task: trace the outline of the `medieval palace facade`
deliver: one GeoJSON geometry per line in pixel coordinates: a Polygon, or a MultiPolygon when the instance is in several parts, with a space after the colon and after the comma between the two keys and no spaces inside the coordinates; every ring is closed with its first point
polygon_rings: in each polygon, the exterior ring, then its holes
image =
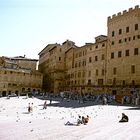
{"type": "Polygon", "coordinates": [[[140,85],[140,10],[139,6],[135,6],[134,8],[130,8],[110,17],[108,17],[107,22],[107,36],[101,35],[95,37],[95,43],[87,43],[83,46],[77,47],[74,42],[68,40],[61,44],[48,44],[39,54],[39,71],[43,73],[44,76],[43,81],[43,90],[51,92],[57,93],[61,91],[75,91],[79,93],[91,92],[96,93],[110,92],[115,94],[119,92],[122,93],[124,88],[128,93],[132,93],[134,89],[139,89],[140,85]]]}

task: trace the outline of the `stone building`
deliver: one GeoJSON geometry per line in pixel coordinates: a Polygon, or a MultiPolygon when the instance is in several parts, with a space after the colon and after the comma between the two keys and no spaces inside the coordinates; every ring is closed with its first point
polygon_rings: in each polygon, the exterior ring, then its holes
{"type": "Polygon", "coordinates": [[[106,75],[107,69],[105,68],[107,68],[106,64],[107,58],[106,60],[107,56],[107,36],[101,35],[96,37],[95,38],[95,43],[89,46],[88,45],[87,54],[87,64],[86,68],[87,74],[87,81],[88,85],[91,85],[91,88],[88,89],[88,91],[96,93],[103,93],[104,91],[104,87],[106,84],[106,75]]]}
{"type": "Polygon", "coordinates": [[[66,66],[66,76],[67,74],[66,83],[66,87],[63,87],[66,88],[66,92],[67,90],[70,91],[79,91],[80,93],[81,89],[81,86],[82,88],[85,84],[85,71],[84,69],[86,65],[86,47],[82,46],[84,47],[78,47],[72,48],[65,53],[66,54],[65,58],[66,56],[66,62],[65,60],[66,66]]]}
{"type": "Polygon", "coordinates": [[[135,8],[131,8],[127,11],[120,12],[116,15],[111,16],[113,17],[108,17],[107,22],[107,36],[101,35],[95,37],[95,43],[87,43],[81,47],[77,47],[73,42],[69,41],[64,42],[62,45],[56,44],[49,45],[45,48],[39,53],[39,70],[47,75],[44,81],[44,85],[46,88],[46,92],[48,89],[47,84],[51,87],[49,91],[55,92],[59,92],[63,90],[73,91],[77,91],[79,93],[91,92],[94,93],[113,93],[111,94],[123,93],[124,89],[126,93],[131,93],[136,90],[139,90],[140,82],[140,60],[139,62],[140,57],[139,53],[140,47],[140,10],[139,6],[135,6],[135,8]],[[45,84],[45,80],[47,81],[45,84]]]}
{"type": "Polygon", "coordinates": [[[95,92],[97,93],[99,88],[104,86],[106,81],[105,81],[106,63],[106,55],[107,41],[107,37],[103,35],[101,35],[95,38],[95,43],[86,43],[84,46],[75,48],[73,52],[74,52],[73,61],[74,59],[74,64],[72,68],[67,71],[67,75],[68,74],[70,78],[70,82],[68,84],[72,88],[68,89],[72,91],[77,91],[78,93],[95,92]]]}
{"type": "Polygon", "coordinates": [[[0,57],[0,95],[5,96],[12,93],[16,93],[16,94],[20,95],[28,93],[36,93],[41,91],[42,89],[42,83],[43,75],[39,72],[36,69],[36,64],[38,60],[34,59],[30,59],[20,56],[18,57],[11,57],[13,58],[5,57],[0,57]]]}
{"type": "Polygon", "coordinates": [[[65,81],[66,71],[66,66],[67,68],[65,61],[65,52],[67,52],[71,47],[75,47],[73,42],[67,40],[67,41],[62,44],[62,45],[55,43],[57,44],[48,44],[39,54],[39,71],[43,73],[44,76],[43,81],[43,89],[46,91],[57,93],[58,92],[64,90],[65,81]]]}
{"type": "Polygon", "coordinates": [[[121,92],[121,88],[126,88],[128,93],[133,92],[133,88],[138,88],[140,85],[140,57],[140,10],[139,6],[135,6],[135,8],[129,8],[129,10],[125,10],[121,13],[120,11],[117,15],[113,15],[112,17],[108,17],[107,25],[108,27],[108,38],[107,59],[107,85],[111,85],[117,89],[116,91],[114,88],[114,92],[119,91],[121,92]]]}
{"type": "Polygon", "coordinates": [[[99,88],[99,86],[103,86],[105,83],[105,77],[106,67],[105,63],[106,59],[107,37],[103,35],[101,35],[95,38],[96,42],[94,43],[86,43],[84,46],[80,47],[75,46],[75,43],[71,41],[65,41],[62,45],[58,44],[50,44],[45,47],[39,54],[39,71],[43,73],[44,75],[44,90],[51,92],[57,93],[61,91],[72,91],[80,93],[89,92],[93,92],[94,90],[95,89],[91,87],[95,87],[99,88]]]}

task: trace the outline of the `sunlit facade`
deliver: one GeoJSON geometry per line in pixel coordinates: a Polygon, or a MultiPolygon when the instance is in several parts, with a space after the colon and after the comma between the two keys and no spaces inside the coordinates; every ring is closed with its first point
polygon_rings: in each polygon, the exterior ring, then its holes
{"type": "Polygon", "coordinates": [[[140,82],[140,50],[140,10],[139,6],[135,6],[135,8],[130,8],[129,10],[125,10],[121,13],[120,11],[117,15],[113,15],[112,17],[108,17],[107,22],[107,36],[101,35],[95,37],[95,43],[85,43],[85,45],[80,47],[75,46],[73,42],[68,40],[62,44],[55,44],[47,45],[39,54],[39,70],[44,74],[46,74],[46,78],[43,83],[46,91],[57,92],[66,90],[81,93],[91,92],[92,93],[108,93],[117,94],[125,92],[130,93],[136,90],[139,90],[140,82]]]}
{"type": "Polygon", "coordinates": [[[0,57],[0,95],[4,96],[9,95],[13,93],[15,93],[18,95],[20,95],[28,93],[37,93],[41,91],[42,89],[42,85],[43,75],[39,72],[36,69],[36,64],[38,60],[34,59],[30,59],[20,56],[18,57],[11,57],[13,58],[5,57],[0,57]]]}

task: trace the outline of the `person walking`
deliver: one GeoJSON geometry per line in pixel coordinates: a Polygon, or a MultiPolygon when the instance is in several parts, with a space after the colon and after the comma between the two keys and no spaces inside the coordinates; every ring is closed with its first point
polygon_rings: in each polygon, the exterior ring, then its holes
{"type": "Polygon", "coordinates": [[[43,109],[47,109],[47,100],[44,102],[43,109]]]}
{"type": "Polygon", "coordinates": [[[31,107],[29,102],[28,107],[28,113],[32,112],[31,111],[31,107]]]}

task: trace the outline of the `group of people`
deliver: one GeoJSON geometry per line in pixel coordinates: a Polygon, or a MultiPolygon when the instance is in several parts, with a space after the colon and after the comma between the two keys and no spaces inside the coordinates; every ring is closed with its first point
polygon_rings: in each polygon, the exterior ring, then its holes
{"type": "Polygon", "coordinates": [[[28,108],[28,113],[32,113],[33,111],[33,103],[29,103],[28,108]]]}
{"type": "Polygon", "coordinates": [[[65,122],[65,125],[74,125],[78,126],[82,124],[86,125],[89,121],[89,116],[87,115],[86,117],[82,116],[83,117],[79,116],[76,123],[71,123],[69,120],[66,124],[65,122]]]}
{"type": "MultiPolygon", "coordinates": [[[[89,121],[89,116],[87,115],[86,117],[82,116],[79,115],[79,116],[76,123],[72,123],[69,121],[64,125],[77,125],[78,126],[82,124],[86,125],[89,121]]],[[[120,121],[119,120],[120,124],[122,122],[128,122],[129,120],[128,116],[126,114],[122,113],[122,117],[120,121]]],[[[33,103],[29,103],[28,108],[28,113],[32,113],[33,111],[33,103]]],[[[47,100],[46,100],[43,105],[43,109],[47,109],[47,100]]]]}
{"type": "MultiPolygon", "coordinates": [[[[27,109],[28,107],[28,113],[32,113],[33,111],[33,103],[29,103],[27,109]]],[[[47,100],[46,100],[43,105],[43,109],[47,109],[47,100]]]]}
{"type": "MultiPolygon", "coordinates": [[[[64,124],[67,125],[73,125],[78,126],[82,124],[86,125],[89,121],[89,116],[87,115],[86,117],[82,116],[83,117],[79,116],[77,122],[75,123],[73,123],[69,121],[66,123],[64,124]]],[[[122,117],[120,121],[119,122],[119,123],[128,122],[129,120],[128,116],[126,114],[122,113],[122,117]]]]}
{"type": "MultiPolygon", "coordinates": [[[[33,103],[29,103],[28,106],[28,113],[32,113],[33,111],[33,103]]],[[[43,105],[43,109],[47,109],[47,100],[46,100],[43,105]]]]}
{"type": "Polygon", "coordinates": [[[89,120],[89,116],[87,115],[86,117],[82,116],[83,117],[79,116],[78,122],[77,120],[77,125],[83,124],[86,125],[87,124],[89,120]]]}

